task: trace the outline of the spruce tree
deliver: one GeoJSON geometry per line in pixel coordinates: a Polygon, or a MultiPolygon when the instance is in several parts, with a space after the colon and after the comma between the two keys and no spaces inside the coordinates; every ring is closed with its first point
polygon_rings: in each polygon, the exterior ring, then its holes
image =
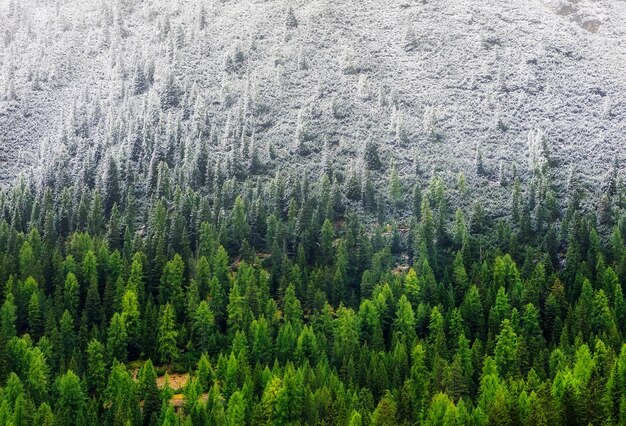
{"type": "Polygon", "coordinates": [[[382,162],[379,155],[379,151],[377,143],[372,140],[373,139],[368,139],[365,144],[364,157],[364,161],[367,169],[372,170],[379,170],[382,166],[382,162]]]}

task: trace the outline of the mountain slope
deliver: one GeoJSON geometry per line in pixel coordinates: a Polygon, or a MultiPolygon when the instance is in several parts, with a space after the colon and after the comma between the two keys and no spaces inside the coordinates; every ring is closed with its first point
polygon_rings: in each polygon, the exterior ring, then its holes
{"type": "Polygon", "coordinates": [[[387,168],[395,161],[402,175],[413,170],[415,157],[426,174],[434,168],[450,180],[459,170],[493,190],[489,199],[498,207],[500,167],[505,178],[513,175],[513,164],[523,176],[532,166],[529,134],[540,140],[543,131],[552,162],[557,163],[557,179],[564,179],[571,165],[585,175],[592,191],[609,168],[612,158],[626,155],[623,133],[626,104],[624,38],[626,3],[603,1],[562,2],[434,1],[429,2],[393,1],[307,1],[177,2],[145,1],[93,2],[63,1],[53,5],[31,0],[4,2],[0,10],[0,27],[6,28],[0,58],[5,99],[0,104],[0,155],[6,180],[29,164],[47,168],[59,152],[77,168],[88,158],[95,163],[108,154],[120,159],[135,155],[148,160],[172,144],[183,164],[205,145],[217,164],[239,160],[237,149],[254,144],[268,173],[279,168],[318,173],[324,155],[345,171],[359,170],[365,140],[378,142],[387,168]],[[477,151],[481,153],[486,172],[481,177],[474,174],[477,151]],[[170,88],[175,95],[170,106],[165,96],[170,88]],[[148,82],[136,88],[143,72],[148,82]]]}

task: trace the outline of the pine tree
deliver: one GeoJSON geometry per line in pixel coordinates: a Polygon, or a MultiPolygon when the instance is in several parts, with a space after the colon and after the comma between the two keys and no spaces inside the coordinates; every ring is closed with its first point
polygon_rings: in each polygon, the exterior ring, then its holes
{"type": "Polygon", "coordinates": [[[329,265],[334,257],[334,253],[333,242],[335,237],[334,228],[332,224],[329,219],[326,219],[323,224],[320,235],[319,252],[319,257],[321,265],[329,265]]]}
{"type": "Polygon", "coordinates": [[[198,306],[195,312],[193,319],[194,342],[197,349],[202,352],[212,353],[215,346],[216,332],[215,327],[214,316],[209,307],[209,304],[203,300],[198,306]]]}
{"type": "Polygon", "coordinates": [[[250,232],[248,221],[246,214],[246,210],[243,199],[239,196],[238,196],[235,201],[234,207],[230,216],[230,239],[231,243],[230,245],[233,251],[238,251],[242,246],[243,241],[246,241],[250,232]]]}
{"type": "Polygon", "coordinates": [[[405,32],[404,43],[404,48],[409,52],[411,52],[415,50],[418,46],[417,38],[411,22],[407,22],[407,27],[405,32]]]}
{"type": "Polygon", "coordinates": [[[39,335],[43,330],[43,325],[42,308],[41,306],[39,292],[33,292],[28,304],[28,328],[30,333],[35,337],[39,336],[39,335]]]}
{"type": "Polygon", "coordinates": [[[37,262],[36,262],[34,254],[33,249],[28,241],[25,241],[20,249],[19,256],[20,275],[22,280],[26,280],[29,276],[32,277],[38,276],[36,269],[37,262]]]}
{"type": "Polygon", "coordinates": [[[68,370],[58,381],[58,396],[56,415],[58,423],[70,425],[86,425],[85,419],[86,399],[79,377],[72,371],[68,370]]]}
{"type": "Polygon", "coordinates": [[[161,106],[162,110],[167,110],[178,106],[180,101],[180,90],[175,78],[173,71],[169,71],[165,76],[162,85],[160,94],[160,98],[161,106]]]}
{"type": "Polygon", "coordinates": [[[396,425],[397,421],[396,417],[397,409],[396,402],[395,402],[391,393],[387,392],[383,398],[381,399],[372,415],[372,426],[389,426],[396,425]]]}
{"type": "Polygon", "coordinates": [[[503,377],[508,377],[516,374],[518,366],[518,338],[512,327],[510,322],[508,319],[504,319],[501,326],[501,330],[496,339],[495,358],[498,370],[503,377]]]}
{"type": "Polygon", "coordinates": [[[27,382],[30,394],[31,394],[34,402],[39,403],[45,402],[48,396],[49,376],[49,369],[44,355],[40,348],[36,347],[30,352],[30,358],[27,382]]]}
{"type": "Polygon", "coordinates": [[[353,201],[357,201],[361,200],[362,192],[362,184],[360,174],[352,166],[349,171],[348,178],[345,185],[346,185],[345,193],[347,198],[353,201]]]}
{"type": "Polygon", "coordinates": [[[62,315],[59,321],[60,347],[59,355],[62,363],[66,366],[69,362],[75,349],[76,341],[76,334],[74,326],[74,320],[68,310],[65,310],[62,315]]]}
{"type": "Polygon", "coordinates": [[[393,164],[391,174],[389,180],[389,197],[395,209],[398,210],[402,207],[402,185],[401,185],[396,166],[397,165],[393,164]]]}
{"type": "Polygon", "coordinates": [[[290,4],[287,9],[285,23],[287,28],[294,28],[298,27],[298,22],[295,16],[293,9],[290,4]]]}
{"type": "Polygon", "coordinates": [[[113,250],[120,249],[122,246],[122,230],[121,217],[117,203],[114,203],[111,210],[109,222],[107,228],[107,238],[109,243],[109,247],[113,250]]]}
{"type": "Polygon", "coordinates": [[[137,425],[141,418],[139,403],[137,399],[136,384],[124,365],[115,361],[112,366],[104,396],[107,408],[105,412],[105,418],[108,424],[120,424],[125,422],[137,425]]]}
{"type": "Polygon", "coordinates": [[[411,346],[416,338],[415,329],[415,318],[413,310],[406,296],[402,295],[398,303],[396,314],[396,318],[393,325],[393,340],[396,342],[402,342],[403,344],[411,346]]]}
{"type": "Polygon", "coordinates": [[[101,317],[102,313],[101,308],[101,301],[98,286],[97,280],[90,280],[88,286],[84,309],[83,310],[83,314],[86,320],[86,324],[88,327],[99,324],[101,317]]]}
{"type": "Polygon", "coordinates": [[[65,281],[64,290],[64,305],[65,309],[69,312],[72,318],[77,318],[78,314],[78,307],[80,294],[80,290],[78,281],[73,272],[69,272],[65,281]]]}
{"type": "Polygon", "coordinates": [[[141,322],[138,300],[135,291],[131,290],[126,290],[123,295],[121,304],[122,316],[127,334],[127,339],[129,347],[131,358],[138,356],[140,352],[141,322]]]}
{"type": "Polygon", "coordinates": [[[185,269],[185,265],[182,258],[179,254],[175,254],[172,260],[166,263],[161,276],[159,291],[159,304],[164,305],[167,303],[171,304],[175,311],[177,316],[183,312],[184,301],[183,290],[182,288],[185,269]]]}
{"type": "Polygon", "coordinates": [[[86,375],[88,388],[90,395],[101,395],[104,391],[106,383],[106,367],[104,355],[104,347],[98,340],[94,339],[89,342],[87,349],[87,368],[86,375]]]}
{"type": "Polygon", "coordinates": [[[372,139],[368,139],[365,146],[364,155],[364,160],[367,170],[377,170],[382,167],[382,163],[379,154],[378,146],[372,139]]]}
{"type": "Polygon", "coordinates": [[[109,157],[108,168],[104,184],[103,195],[104,193],[103,200],[104,210],[106,217],[109,217],[112,209],[115,204],[119,205],[121,201],[121,193],[119,172],[117,163],[113,157],[109,157]]]}
{"type": "Polygon", "coordinates": [[[247,325],[249,310],[246,299],[241,293],[238,285],[235,281],[231,287],[228,299],[228,305],[227,309],[228,317],[228,330],[229,334],[233,335],[238,331],[243,331],[247,329],[247,325]]]}
{"type": "Polygon", "coordinates": [[[121,362],[126,362],[127,356],[128,334],[123,316],[116,312],[112,317],[108,331],[107,340],[107,351],[110,360],[117,360],[121,362]]]}
{"type": "Polygon", "coordinates": [[[161,406],[160,392],[157,386],[157,376],[153,366],[152,362],[149,358],[142,366],[137,374],[137,378],[138,382],[137,387],[139,399],[143,402],[143,408],[142,412],[144,425],[148,425],[155,424],[157,414],[160,410],[161,406]]]}
{"type": "Polygon", "coordinates": [[[91,210],[88,217],[88,230],[91,235],[101,235],[104,229],[105,224],[104,211],[104,206],[102,198],[100,192],[96,190],[93,195],[91,206],[91,210]]]}
{"type": "Polygon", "coordinates": [[[246,406],[244,398],[241,392],[237,391],[230,396],[228,403],[228,407],[226,413],[226,425],[231,426],[236,426],[240,425],[245,424],[246,412],[246,406]]]}
{"type": "Polygon", "coordinates": [[[170,363],[176,359],[178,355],[177,343],[178,333],[176,329],[175,313],[172,306],[168,301],[165,305],[160,314],[158,329],[158,350],[162,361],[166,363],[170,363]]]}

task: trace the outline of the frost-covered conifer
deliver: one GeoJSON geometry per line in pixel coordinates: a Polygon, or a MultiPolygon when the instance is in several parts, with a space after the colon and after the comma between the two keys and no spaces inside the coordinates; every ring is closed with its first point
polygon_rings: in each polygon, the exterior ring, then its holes
{"type": "Polygon", "coordinates": [[[367,75],[362,73],[359,77],[359,79],[357,87],[357,94],[360,99],[364,101],[369,100],[371,95],[370,94],[370,90],[367,75]]]}
{"type": "Polygon", "coordinates": [[[423,117],[423,128],[424,132],[428,139],[433,140],[438,137],[437,126],[437,117],[435,108],[432,106],[426,106],[423,117]]]}
{"type": "Polygon", "coordinates": [[[298,26],[298,22],[295,16],[293,9],[290,4],[287,8],[285,22],[286,27],[289,28],[297,28],[298,26]]]}
{"type": "Polygon", "coordinates": [[[180,100],[180,90],[177,83],[173,72],[169,71],[166,75],[162,84],[160,95],[161,107],[164,111],[174,107],[178,107],[180,100]]]}
{"type": "Polygon", "coordinates": [[[544,131],[540,129],[536,130],[531,130],[528,135],[528,139],[529,165],[532,170],[544,170],[545,167],[549,165],[550,160],[549,155],[548,140],[544,131]]]}
{"type": "Polygon", "coordinates": [[[364,155],[364,160],[366,168],[370,170],[377,170],[382,167],[382,163],[379,155],[378,144],[371,139],[368,139],[365,146],[364,155]]]}
{"type": "Polygon", "coordinates": [[[417,48],[418,44],[416,35],[412,25],[409,21],[407,25],[404,38],[404,47],[406,51],[411,52],[413,51],[417,48]]]}

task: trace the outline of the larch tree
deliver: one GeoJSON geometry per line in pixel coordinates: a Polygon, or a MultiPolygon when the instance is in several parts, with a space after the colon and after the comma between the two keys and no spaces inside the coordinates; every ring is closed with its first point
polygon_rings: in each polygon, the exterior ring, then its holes
{"type": "Polygon", "coordinates": [[[158,351],[163,362],[170,363],[176,359],[178,355],[177,343],[178,333],[176,329],[176,317],[174,309],[168,301],[165,305],[160,314],[158,328],[158,351]]]}

